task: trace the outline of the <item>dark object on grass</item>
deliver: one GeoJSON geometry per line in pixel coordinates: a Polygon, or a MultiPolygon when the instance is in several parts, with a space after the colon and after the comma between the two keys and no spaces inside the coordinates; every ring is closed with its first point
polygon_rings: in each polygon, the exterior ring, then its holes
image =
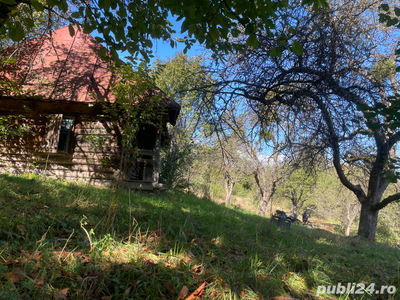
{"type": "Polygon", "coordinates": [[[281,218],[286,219],[287,217],[287,216],[285,212],[280,210],[276,210],[275,216],[277,216],[281,218]]]}
{"type": "Polygon", "coordinates": [[[288,217],[287,215],[287,219],[293,223],[297,221],[299,221],[297,217],[297,214],[295,213],[290,214],[288,217]]]}
{"type": "Polygon", "coordinates": [[[273,221],[277,226],[285,228],[290,229],[291,223],[291,221],[287,219],[286,213],[284,211],[276,210],[276,212],[273,217],[273,221]]]}
{"type": "Polygon", "coordinates": [[[307,225],[309,221],[308,222],[310,215],[308,211],[309,210],[305,210],[302,216],[303,224],[303,225],[307,225]]]}

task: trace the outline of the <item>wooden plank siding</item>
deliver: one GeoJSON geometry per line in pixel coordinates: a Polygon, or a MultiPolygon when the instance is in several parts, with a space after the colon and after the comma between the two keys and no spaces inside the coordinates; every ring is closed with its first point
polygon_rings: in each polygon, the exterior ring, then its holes
{"type": "MultiPolygon", "coordinates": [[[[121,149],[118,142],[118,132],[120,128],[116,126],[116,122],[97,118],[92,116],[68,115],[74,118],[74,123],[71,130],[71,138],[67,151],[57,151],[62,114],[40,114],[19,120],[19,122],[27,124],[32,128],[30,132],[21,137],[10,138],[5,141],[0,141],[0,168],[11,173],[34,173],[67,180],[79,180],[96,184],[111,186],[121,173],[121,149]]],[[[147,190],[151,190],[158,186],[163,190],[167,187],[158,184],[158,172],[153,171],[160,165],[158,152],[160,147],[161,139],[160,131],[153,138],[156,142],[155,149],[140,149],[139,157],[136,150],[124,150],[124,158],[127,168],[124,176],[127,183],[124,187],[147,190]]],[[[137,144],[147,144],[142,141],[138,141],[137,144]]],[[[142,132],[141,136],[146,136],[142,132]]]]}
{"type": "Polygon", "coordinates": [[[112,125],[106,128],[103,124],[110,125],[107,121],[90,118],[86,121],[84,117],[76,116],[71,135],[70,148],[64,153],[57,152],[58,134],[60,127],[61,114],[55,114],[53,115],[39,115],[35,118],[25,118],[22,122],[31,126],[31,132],[26,134],[22,137],[15,137],[0,142],[0,168],[5,171],[16,173],[30,172],[59,178],[69,180],[74,180],[93,181],[98,184],[110,185],[114,179],[119,165],[119,150],[115,132],[112,125]],[[101,144],[93,145],[96,141],[101,144]]]}
{"type": "Polygon", "coordinates": [[[70,147],[66,153],[57,152],[58,134],[60,127],[61,114],[53,115],[39,115],[35,118],[26,118],[19,121],[31,126],[31,132],[19,137],[10,138],[5,141],[0,141],[0,168],[5,171],[16,173],[30,172],[70,180],[94,181],[98,184],[103,183],[109,185],[115,178],[119,166],[120,154],[116,134],[110,121],[98,120],[76,116],[71,135],[70,147]]]}

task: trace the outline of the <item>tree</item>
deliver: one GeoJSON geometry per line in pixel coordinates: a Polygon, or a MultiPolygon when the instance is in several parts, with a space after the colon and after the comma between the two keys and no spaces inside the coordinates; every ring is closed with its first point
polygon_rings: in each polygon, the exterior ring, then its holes
{"type": "Polygon", "coordinates": [[[241,140],[237,139],[237,137],[234,132],[232,135],[227,138],[223,141],[220,140],[220,148],[222,159],[222,169],[224,181],[224,185],[226,193],[225,202],[226,204],[230,204],[231,197],[235,184],[249,177],[252,172],[249,166],[249,162],[244,155],[245,153],[242,147],[241,140]]]}
{"type": "MultiPolygon", "coordinates": [[[[392,202],[400,200],[400,192],[381,199],[390,181],[396,180],[396,159],[395,146],[400,137],[398,113],[392,113],[398,110],[400,102],[396,97],[388,97],[399,92],[394,67],[395,56],[390,56],[396,46],[394,33],[390,34],[392,29],[378,24],[374,7],[378,2],[361,1],[331,1],[331,9],[322,9],[317,12],[295,5],[280,15],[281,25],[277,23],[276,30],[283,34],[287,34],[290,40],[296,40],[301,46],[300,50],[294,44],[290,49],[285,42],[259,32],[259,47],[248,49],[230,60],[226,70],[229,75],[222,79],[219,89],[229,93],[241,96],[265,108],[281,106],[291,111],[300,121],[297,125],[297,131],[302,138],[291,144],[308,157],[317,157],[321,152],[334,167],[341,183],[355,195],[361,204],[361,210],[358,236],[374,239],[376,231],[379,210],[392,202]],[[357,181],[349,178],[346,165],[357,165],[364,168],[368,175],[368,187],[364,190],[357,181]],[[378,76],[377,70],[382,71],[385,64],[384,76],[378,76]],[[287,29],[287,24],[293,25],[291,29],[287,29]]],[[[265,114],[265,110],[258,110],[259,115],[265,114]]]]}
{"type": "Polygon", "coordinates": [[[219,140],[228,138],[234,141],[236,151],[239,151],[242,163],[247,164],[242,168],[243,178],[251,174],[254,178],[254,180],[261,198],[259,209],[259,214],[263,215],[267,213],[267,209],[270,202],[272,208],[272,199],[278,187],[293,170],[288,166],[293,163],[292,156],[287,146],[291,139],[295,139],[292,123],[294,121],[284,117],[286,112],[283,110],[275,110],[274,114],[279,115],[283,121],[279,123],[273,122],[273,118],[264,113],[264,118],[259,118],[256,114],[252,112],[252,108],[243,97],[229,96],[225,98],[223,93],[216,91],[216,101],[212,106],[212,120],[215,131],[219,137],[219,140]]]}
{"type": "Polygon", "coordinates": [[[155,82],[157,86],[173,99],[181,105],[181,111],[176,125],[168,128],[171,139],[171,144],[169,148],[164,149],[163,166],[161,176],[163,181],[169,185],[175,187],[186,187],[189,183],[189,176],[190,166],[193,160],[196,149],[195,141],[199,142],[201,135],[200,127],[204,122],[207,115],[207,105],[204,105],[212,95],[205,89],[199,89],[196,87],[211,84],[211,77],[204,70],[204,56],[190,57],[182,53],[177,53],[174,57],[165,61],[158,60],[154,63],[151,76],[155,76],[155,82]]]}
{"type": "Polygon", "coordinates": [[[311,198],[316,188],[316,182],[317,178],[308,172],[304,169],[298,169],[293,171],[291,175],[285,181],[281,186],[278,192],[280,195],[290,200],[292,207],[292,212],[298,215],[302,208],[305,202],[311,198]]]}
{"type": "MultiPolygon", "coordinates": [[[[316,187],[313,196],[310,200],[310,202],[314,202],[316,207],[316,212],[322,217],[329,220],[335,220],[340,221],[342,230],[346,236],[350,236],[350,230],[353,224],[360,215],[361,205],[356,196],[341,183],[333,167],[330,167],[324,170],[320,170],[316,175],[317,177],[316,187]]],[[[360,184],[366,189],[367,182],[364,180],[359,180],[360,184]]],[[[354,175],[355,171],[350,171],[347,173],[354,175]]],[[[357,167],[359,175],[361,170],[357,167]]]]}
{"type": "MultiPolygon", "coordinates": [[[[153,39],[159,39],[170,42],[173,47],[176,43],[172,24],[168,19],[168,15],[177,16],[178,21],[182,20],[181,32],[187,34],[183,41],[188,49],[196,40],[210,49],[228,51],[243,46],[234,44],[229,42],[229,36],[236,36],[240,33],[238,26],[244,27],[247,38],[247,44],[256,47],[258,43],[255,33],[259,30],[270,33],[277,17],[277,11],[287,6],[287,0],[267,1],[200,0],[196,1],[184,0],[134,1],[128,2],[121,0],[106,1],[102,0],[85,1],[81,0],[55,0],[43,2],[36,0],[0,0],[0,34],[8,36],[15,42],[23,40],[27,32],[31,32],[33,27],[29,18],[24,18],[19,6],[26,4],[28,9],[28,15],[37,12],[45,12],[50,17],[55,14],[61,15],[69,10],[73,10],[67,19],[70,24],[70,34],[74,34],[75,28],[71,25],[75,25],[83,29],[84,33],[91,33],[96,30],[100,35],[97,40],[105,43],[109,46],[112,58],[117,61],[118,56],[117,51],[128,51],[135,58],[139,53],[148,58],[153,39]]],[[[326,0],[304,0],[305,5],[313,5],[316,10],[320,4],[327,6],[326,0]]],[[[106,57],[106,53],[101,52],[99,56],[106,57]]]]}

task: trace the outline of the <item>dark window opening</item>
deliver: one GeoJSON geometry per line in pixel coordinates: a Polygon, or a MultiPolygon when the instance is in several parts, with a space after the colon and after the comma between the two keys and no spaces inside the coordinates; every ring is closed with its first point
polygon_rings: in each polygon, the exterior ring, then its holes
{"type": "Polygon", "coordinates": [[[60,152],[67,152],[69,147],[69,143],[71,139],[72,129],[73,124],[74,122],[74,118],[70,117],[63,117],[61,124],[58,146],[57,151],[60,152]]]}
{"type": "Polygon", "coordinates": [[[132,168],[131,172],[128,176],[129,180],[135,180],[148,182],[152,182],[153,180],[153,175],[154,165],[151,163],[140,162],[136,162],[136,163],[132,168]]]}

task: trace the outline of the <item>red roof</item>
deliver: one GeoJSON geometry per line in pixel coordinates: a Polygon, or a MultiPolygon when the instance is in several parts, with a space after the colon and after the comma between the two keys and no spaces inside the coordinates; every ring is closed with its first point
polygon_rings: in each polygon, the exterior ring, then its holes
{"type": "MultiPolygon", "coordinates": [[[[32,90],[34,92],[25,94],[26,96],[43,99],[79,102],[95,102],[97,99],[105,99],[111,102],[115,102],[115,97],[110,91],[110,83],[112,83],[112,74],[107,65],[104,61],[100,59],[94,49],[99,50],[102,46],[98,43],[93,42],[93,37],[88,34],[84,34],[75,28],[75,35],[71,37],[69,31],[68,26],[53,31],[52,34],[37,40],[30,41],[27,45],[19,49],[13,56],[18,62],[16,66],[13,66],[13,70],[7,70],[7,77],[18,80],[18,85],[23,87],[24,91],[32,90]],[[94,100],[89,92],[94,92],[97,98],[94,100]]],[[[164,99],[168,107],[179,110],[180,106],[165,94],[164,99]]],[[[162,92],[156,86],[150,94],[162,92]]]]}

